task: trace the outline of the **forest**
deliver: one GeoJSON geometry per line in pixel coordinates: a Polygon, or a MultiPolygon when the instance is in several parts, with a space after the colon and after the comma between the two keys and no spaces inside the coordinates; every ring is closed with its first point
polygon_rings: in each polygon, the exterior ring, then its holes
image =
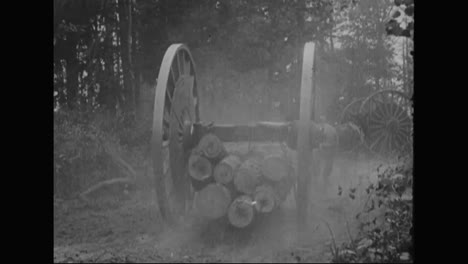
{"type": "MultiPolygon", "coordinates": [[[[107,207],[122,211],[122,201],[115,197],[133,195],[150,192],[153,186],[150,153],[155,88],[163,56],[171,44],[183,43],[189,48],[194,60],[200,101],[200,115],[204,121],[226,124],[242,124],[252,121],[284,121],[291,118],[298,120],[303,49],[305,43],[313,41],[317,48],[317,115],[323,115],[333,123],[338,123],[346,106],[377,91],[391,89],[413,97],[414,1],[410,0],[126,0],[54,0],[54,37],[53,42],[54,96],[54,256],[56,262],[81,261],[56,253],[56,246],[76,240],[102,244],[105,236],[95,233],[76,238],[78,232],[87,232],[90,220],[79,220],[107,207]],[[112,196],[99,204],[82,204],[81,197],[99,182],[123,179],[125,189],[111,190],[112,196]],[[71,220],[67,209],[76,212],[91,206],[92,210],[71,220]],[[68,225],[73,225],[75,231],[62,231],[68,225]]],[[[406,245],[410,239],[407,233],[412,220],[410,207],[406,207],[407,201],[390,201],[382,182],[377,182],[378,189],[386,193],[377,195],[393,209],[395,225],[402,225],[403,231],[389,231],[381,244],[373,244],[374,248],[394,247],[384,253],[357,250],[364,238],[376,242],[375,230],[358,232],[362,236],[340,246],[334,239],[327,259],[342,262],[408,261],[406,245]]],[[[148,208],[142,205],[124,207],[128,214],[141,214],[145,226],[158,221],[152,204],[148,208]]],[[[394,181],[394,174],[412,178],[412,160],[410,165],[400,165],[379,174],[379,179],[386,177],[394,181]]],[[[86,261],[104,261],[133,262],[113,253],[85,258],[86,261]]],[[[168,255],[134,260],[141,261],[164,262],[170,260],[183,261],[180,251],[177,258],[168,255]]],[[[202,257],[193,261],[227,261],[202,257]]],[[[302,256],[299,262],[318,261],[302,256]]],[[[109,237],[118,237],[119,232],[114,229],[109,237]]],[[[247,257],[239,261],[264,261],[247,257]]],[[[107,224],[100,221],[91,223],[100,226],[107,224]]],[[[277,256],[268,262],[281,260],[277,256]]],[[[191,258],[195,255],[184,253],[191,258]]]]}

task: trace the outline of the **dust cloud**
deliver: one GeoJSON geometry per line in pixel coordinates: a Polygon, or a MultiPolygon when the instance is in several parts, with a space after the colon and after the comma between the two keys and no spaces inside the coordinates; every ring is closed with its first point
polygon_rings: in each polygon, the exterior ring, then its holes
{"type": "MultiPolygon", "coordinates": [[[[307,230],[300,230],[306,237],[302,244],[297,244],[296,205],[292,192],[281,207],[269,214],[263,215],[257,214],[254,222],[246,228],[240,229],[231,226],[226,219],[222,218],[217,220],[209,221],[192,216],[185,226],[175,229],[167,230],[157,237],[157,247],[178,254],[189,256],[200,255],[211,255],[228,262],[278,262],[283,261],[288,262],[295,261],[299,258],[309,261],[326,261],[330,256],[329,246],[333,238],[337,244],[345,241],[356,234],[357,223],[353,221],[355,213],[362,208],[365,199],[364,190],[368,183],[375,180],[375,169],[380,163],[375,160],[370,160],[364,157],[355,158],[341,154],[335,161],[331,177],[331,185],[325,189],[320,178],[316,186],[311,186],[310,204],[307,230]],[[357,187],[357,197],[353,200],[346,196],[346,192],[338,196],[339,187],[345,190],[351,187],[357,187]]],[[[279,143],[253,143],[244,142],[240,143],[225,143],[229,152],[246,152],[253,147],[270,152],[282,151],[279,143]]],[[[289,150],[288,155],[295,159],[296,152],[289,150]]]]}

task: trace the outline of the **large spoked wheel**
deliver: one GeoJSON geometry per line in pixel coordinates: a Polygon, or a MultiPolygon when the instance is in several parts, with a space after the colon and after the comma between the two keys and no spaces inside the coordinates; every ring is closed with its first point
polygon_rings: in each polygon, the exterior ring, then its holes
{"type": "Polygon", "coordinates": [[[155,180],[155,188],[159,210],[164,221],[171,224],[178,223],[188,211],[193,198],[193,194],[186,167],[191,141],[191,135],[194,123],[199,121],[198,98],[196,85],[195,66],[190,52],[184,44],[174,44],[169,47],[164,56],[159,73],[155,96],[151,144],[153,168],[155,180]]]}
{"type": "Polygon", "coordinates": [[[340,123],[352,122],[356,124],[359,124],[359,111],[362,104],[365,98],[360,98],[354,100],[345,107],[341,113],[340,118],[340,123]]]}
{"type": "Polygon", "coordinates": [[[365,134],[367,146],[373,153],[385,158],[394,157],[400,155],[409,153],[412,149],[412,132],[413,128],[412,115],[412,107],[410,99],[406,94],[395,90],[382,90],[373,93],[363,101],[359,112],[366,117],[367,126],[365,134]]]}
{"type": "MultiPolygon", "coordinates": [[[[360,114],[360,110],[362,103],[366,98],[359,98],[355,99],[345,107],[341,113],[339,118],[340,124],[344,124],[350,122],[359,127],[364,132],[363,116],[360,114]]],[[[354,154],[361,152],[368,152],[367,146],[364,141],[359,141],[354,144],[343,150],[342,149],[343,153],[354,154]]]]}

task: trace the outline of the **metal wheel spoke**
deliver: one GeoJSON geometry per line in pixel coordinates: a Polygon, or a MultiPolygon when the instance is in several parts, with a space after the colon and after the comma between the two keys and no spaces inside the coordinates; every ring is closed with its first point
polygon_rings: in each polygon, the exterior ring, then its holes
{"type": "Polygon", "coordinates": [[[393,117],[397,116],[396,115],[396,111],[398,107],[395,103],[391,103],[390,108],[392,118],[393,117]]]}
{"type": "Polygon", "coordinates": [[[399,126],[402,127],[411,127],[412,123],[412,121],[408,118],[406,118],[400,121],[399,119],[399,126]]]}
{"type": "Polygon", "coordinates": [[[165,109],[167,109],[169,114],[170,112],[171,114],[172,105],[173,101],[172,100],[172,96],[167,92],[166,91],[165,100],[165,109]]]}
{"type": "Polygon", "coordinates": [[[391,134],[389,134],[388,139],[389,143],[388,144],[390,150],[391,150],[395,149],[393,147],[393,142],[394,144],[393,139],[393,135],[391,134]]]}
{"type": "Polygon", "coordinates": [[[407,117],[406,112],[403,108],[400,108],[400,110],[397,116],[395,117],[400,120],[401,118],[405,118],[407,117]]]}
{"type": "Polygon", "coordinates": [[[185,69],[187,73],[187,75],[191,75],[191,65],[190,61],[186,61],[185,68],[185,69]]]}
{"type": "Polygon", "coordinates": [[[377,129],[375,130],[370,132],[369,135],[369,139],[372,139],[370,140],[374,139],[376,135],[381,134],[383,130],[381,129],[377,129]]]}
{"type": "Polygon", "coordinates": [[[374,116],[378,119],[380,120],[384,120],[385,118],[385,117],[382,112],[380,112],[376,110],[375,110],[369,114],[370,117],[374,116]]]}
{"type": "Polygon", "coordinates": [[[396,144],[399,146],[400,146],[404,145],[404,141],[399,135],[395,134],[394,136],[396,144]]]}
{"type": "Polygon", "coordinates": [[[381,118],[377,118],[377,116],[370,115],[368,120],[370,125],[381,124],[379,125],[383,126],[385,125],[385,121],[381,118]]]}
{"type": "Polygon", "coordinates": [[[174,87],[176,87],[177,83],[177,81],[180,77],[180,75],[178,71],[177,73],[175,69],[174,71],[174,65],[171,65],[170,68],[170,74],[172,77],[172,79],[174,87]]]}
{"type": "Polygon", "coordinates": [[[391,107],[390,103],[385,103],[384,106],[385,112],[386,110],[387,118],[391,118],[392,116],[391,107]]]}
{"type": "Polygon", "coordinates": [[[371,144],[370,149],[374,149],[373,148],[380,140],[383,136],[383,132],[381,130],[379,136],[375,139],[373,143],[371,144]]]}
{"type": "Polygon", "coordinates": [[[385,153],[387,145],[387,140],[388,134],[386,131],[383,133],[384,135],[381,141],[380,148],[380,153],[385,153]]]}
{"type": "Polygon", "coordinates": [[[186,75],[190,75],[190,70],[191,72],[190,65],[190,60],[187,60],[187,55],[184,51],[182,54],[182,57],[184,72],[186,75]]]}
{"type": "Polygon", "coordinates": [[[402,116],[402,114],[404,118],[404,115],[403,115],[405,112],[402,107],[398,107],[396,112],[395,115],[396,119],[400,120],[400,119],[402,116]]]}
{"type": "Polygon", "coordinates": [[[394,134],[397,136],[402,140],[402,143],[406,142],[407,140],[408,142],[408,137],[404,135],[404,134],[399,131],[398,131],[394,134]]]}
{"type": "Polygon", "coordinates": [[[384,107],[381,107],[377,106],[374,112],[377,115],[382,119],[385,119],[386,117],[386,112],[385,114],[384,109],[381,109],[384,107]]]}

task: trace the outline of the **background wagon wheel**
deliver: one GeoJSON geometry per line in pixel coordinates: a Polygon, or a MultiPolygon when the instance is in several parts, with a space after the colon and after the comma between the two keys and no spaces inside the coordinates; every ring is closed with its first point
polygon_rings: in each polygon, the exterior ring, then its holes
{"type": "Polygon", "coordinates": [[[190,139],[194,123],[199,121],[198,97],[196,85],[195,66],[190,52],[184,44],[174,44],[169,47],[164,56],[159,72],[155,95],[151,144],[153,168],[155,180],[155,187],[159,209],[163,220],[170,224],[177,223],[187,212],[193,198],[193,194],[186,167],[191,143],[190,139]]]}
{"type": "MultiPolygon", "coordinates": [[[[341,113],[339,117],[339,123],[342,124],[349,122],[353,123],[355,125],[363,132],[365,128],[364,122],[362,121],[366,118],[360,113],[361,106],[363,101],[367,98],[359,98],[355,99],[344,108],[341,113]]],[[[369,151],[367,145],[362,141],[357,142],[351,147],[345,150],[344,149],[344,153],[350,154],[354,153],[355,154],[363,151],[365,152],[369,151]]]]}
{"type": "Polygon", "coordinates": [[[395,90],[382,90],[373,93],[363,101],[360,110],[360,114],[366,117],[367,126],[365,131],[366,143],[368,147],[373,153],[386,158],[401,154],[408,153],[412,145],[412,107],[410,99],[406,94],[395,90]]]}
{"type": "Polygon", "coordinates": [[[359,111],[362,104],[365,98],[358,98],[360,99],[355,99],[344,108],[340,115],[340,123],[342,124],[346,122],[353,122],[357,124],[358,124],[359,115],[359,111]]]}

